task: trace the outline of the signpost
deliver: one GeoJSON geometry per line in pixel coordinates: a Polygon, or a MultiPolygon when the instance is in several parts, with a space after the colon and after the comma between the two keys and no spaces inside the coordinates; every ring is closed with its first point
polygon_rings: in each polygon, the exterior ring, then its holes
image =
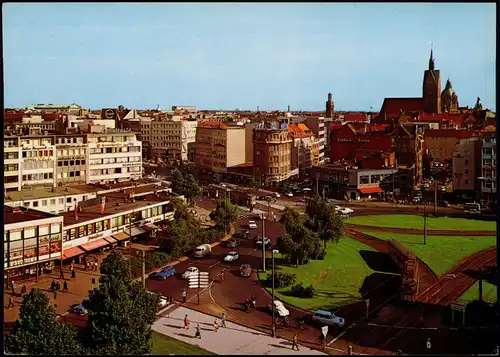
{"type": "Polygon", "coordinates": [[[365,299],[366,309],[366,319],[368,319],[369,310],[370,300],[371,299],[365,299]]]}
{"type": "Polygon", "coordinates": [[[198,289],[197,295],[198,299],[198,306],[200,302],[199,298],[200,294],[200,288],[207,288],[209,285],[209,273],[207,272],[197,272],[199,273],[192,274],[190,275],[189,280],[189,288],[194,288],[198,289]]]}

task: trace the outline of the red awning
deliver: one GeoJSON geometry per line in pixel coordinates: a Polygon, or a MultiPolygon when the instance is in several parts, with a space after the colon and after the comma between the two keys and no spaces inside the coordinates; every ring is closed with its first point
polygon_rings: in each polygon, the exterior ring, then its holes
{"type": "Polygon", "coordinates": [[[84,244],[79,247],[82,248],[88,252],[93,250],[110,244],[110,243],[103,238],[84,244]]]}
{"type": "Polygon", "coordinates": [[[65,259],[73,257],[78,255],[84,253],[84,251],[78,247],[71,247],[73,248],[65,249],[63,253],[63,258],[65,259]]]}
{"type": "Polygon", "coordinates": [[[363,194],[381,193],[384,192],[380,187],[372,187],[370,188],[359,188],[358,191],[363,194]]]}

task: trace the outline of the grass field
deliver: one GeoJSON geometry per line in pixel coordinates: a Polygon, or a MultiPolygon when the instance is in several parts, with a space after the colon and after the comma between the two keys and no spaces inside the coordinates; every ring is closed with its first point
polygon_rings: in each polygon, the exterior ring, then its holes
{"type": "Polygon", "coordinates": [[[496,237],[492,236],[477,237],[457,236],[427,236],[427,245],[423,244],[424,235],[414,235],[396,234],[388,232],[374,232],[364,231],[364,233],[386,240],[391,238],[396,239],[403,243],[435,272],[439,276],[447,272],[462,259],[472,254],[484,249],[495,245],[496,241],[496,237]]]}
{"type": "MultiPolygon", "coordinates": [[[[373,251],[373,249],[363,244],[349,238],[342,237],[338,244],[332,243],[327,245],[327,255],[325,260],[310,260],[306,265],[302,265],[296,268],[295,266],[277,265],[276,270],[281,272],[294,273],[297,277],[297,283],[303,282],[306,287],[312,283],[318,293],[312,298],[302,298],[294,297],[289,295],[290,287],[275,290],[276,298],[282,301],[303,309],[313,311],[317,309],[326,309],[330,310],[350,302],[361,298],[359,291],[366,277],[375,272],[365,262],[358,251],[362,250],[373,251]]],[[[264,281],[267,277],[267,273],[260,272],[258,277],[264,281]]],[[[269,287],[268,292],[272,291],[269,287]]]]}
{"type": "MultiPolygon", "coordinates": [[[[423,230],[424,220],[422,216],[412,215],[375,215],[371,216],[362,216],[352,217],[344,221],[347,223],[381,227],[398,228],[410,228],[423,230]]],[[[471,219],[442,217],[427,217],[427,229],[432,230],[456,230],[458,231],[471,230],[496,231],[496,222],[492,221],[484,221],[471,219]]]]}
{"type": "Polygon", "coordinates": [[[178,355],[216,355],[213,353],[205,350],[198,347],[170,337],[157,332],[153,331],[153,342],[152,355],[167,355],[171,354],[178,355]]]}
{"type": "MultiPolygon", "coordinates": [[[[483,300],[490,303],[495,303],[497,300],[497,295],[496,286],[487,282],[483,282],[483,300]]],[[[479,282],[477,282],[458,299],[469,302],[475,300],[479,299],[479,282]]]]}

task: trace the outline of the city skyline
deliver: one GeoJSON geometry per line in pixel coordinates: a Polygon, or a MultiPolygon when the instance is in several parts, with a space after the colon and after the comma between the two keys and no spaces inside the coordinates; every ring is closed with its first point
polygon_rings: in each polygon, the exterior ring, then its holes
{"type": "Polygon", "coordinates": [[[36,103],[76,103],[88,108],[116,107],[121,104],[129,108],[148,109],[159,105],[163,109],[176,105],[191,105],[206,109],[286,110],[288,104],[294,110],[323,111],[328,91],[333,94],[336,110],[379,110],[385,97],[422,97],[423,72],[427,67],[432,41],[437,68],[441,71],[442,89],[449,77],[462,105],[472,107],[479,96],[485,108],[496,110],[495,75],[495,4],[200,4],[113,4],[8,4],[3,7],[5,107],[23,107],[36,103]]]}

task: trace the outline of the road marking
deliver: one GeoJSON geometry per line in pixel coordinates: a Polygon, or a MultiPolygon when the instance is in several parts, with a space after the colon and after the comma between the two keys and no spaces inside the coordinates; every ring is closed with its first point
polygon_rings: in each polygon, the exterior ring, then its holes
{"type": "Polygon", "coordinates": [[[255,249],[248,253],[246,254],[249,255],[250,255],[254,252],[258,250],[258,248],[255,248],[255,249]]]}
{"type": "Polygon", "coordinates": [[[199,295],[200,295],[208,289],[210,289],[210,288],[213,283],[213,282],[214,281],[210,282],[209,286],[205,288],[198,293],[197,293],[185,302],[189,303],[187,302],[189,302],[199,295]]]}
{"type": "Polygon", "coordinates": [[[217,262],[212,265],[208,267],[211,268],[221,263],[222,262],[217,262]]]}
{"type": "Polygon", "coordinates": [[[351,325],[345,330],[336,337],[333,339],[328,343],[327,342],[327,346],[331,346],[330,345],[335,342],[340,338],[350,329],[356,326],[356,323],[355,323],[351,325]]]}

